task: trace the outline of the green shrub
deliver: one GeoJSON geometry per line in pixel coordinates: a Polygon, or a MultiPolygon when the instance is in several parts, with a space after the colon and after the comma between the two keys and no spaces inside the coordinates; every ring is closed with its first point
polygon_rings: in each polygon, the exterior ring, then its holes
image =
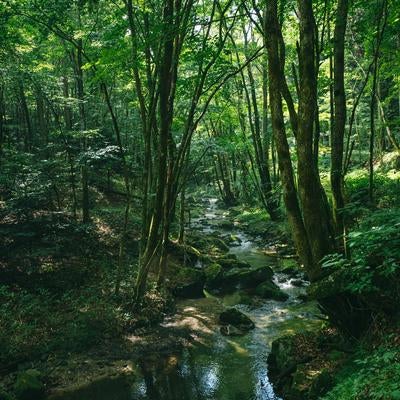
{"type": "Polygon", "coordinates": [[[333,271],[341,271],[343,275],[341,281],[346,286],[342,289],[362,297],[372,310],[383,311],[390,313],[399,311],[397,305],[400,300],[400,209],[376,211],[362,221],[357,229],[348,234],[348,244],[352,259],[346,259],[342,254],[332,254],[324,258],[323,267],[333,271]]]}
{"type": "Polygon", "coordinates": [[[321,399],[328,400],[400,400],[400,349],[392,346],[382,346],[373,352],[367,351],[360,352],[352,363],[342,370],[336,378],[337,383],[333,389],[321,399]]]}
{"type": "MultiPolygon", "coordinates": [[[[400,198],[400,180],[398,175],[380,173],[376,172],[374,175],[374,193],[378,206],[385,207],[396,206],[400,198]]],[[[345,188],[349,204],[350,203],[356,203],[358,207],[367,205],[369,201],[368,194],[369,196],[369,173],[365,169],[353,171],[346,176],[345,183],[345,188]]]]}

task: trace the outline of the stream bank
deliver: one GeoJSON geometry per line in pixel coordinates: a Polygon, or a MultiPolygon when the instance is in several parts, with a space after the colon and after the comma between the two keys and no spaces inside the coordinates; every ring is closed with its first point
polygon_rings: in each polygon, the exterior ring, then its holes
{"type": "Polygon", "coordinates": [[[281,336],[308,329],[315,330],[321,326],[320,314],[314,302],[304,302],[306,282],[303,275],[299,273],[289,245],[282,240],[282,233],[269,224],[243,223],[237,210],[224,210],[218,207],[214,199],[205,199],[202,208],[202,214],[192,220],[188,229],[187,243],[184,247],[172,242],[169,283],[178,298],[175,312],[165,318],[161,324],[151,328],[135,326],[121,343],[112,342],[80,356],[72,356],[53,363],[47,359],[35,364],[34,368],[43,372],[47,391],[54,400],[82,398],[83,394],[88,400],[115,399],[143,400],[148,399],[188,400],[219,399],[280,399],[269,380],[267,360],[273,340],[281,336]],[[221,333],[219,319],[220,313],[231,306],[250,317],[256,328],[242,336],[226,336],[221,333]],[[207,281],[206,269],[215,269],[217,265],[223,272],[222,281],[207,281]],[[266,283],[276,291],[261,291],[255,289],[266,283]],[[188,276],[178,274],[177,270],[189,272],[188,276]],[[194,277],[194,285],[188,282],[194,277]],[[207,290],[202,291],[208,282],[207,290]]]}

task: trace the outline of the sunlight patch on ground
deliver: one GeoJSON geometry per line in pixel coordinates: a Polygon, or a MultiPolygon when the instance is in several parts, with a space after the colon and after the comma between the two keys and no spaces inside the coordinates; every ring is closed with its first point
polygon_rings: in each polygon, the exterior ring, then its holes
{"type": "Polygon", "coordinates": [[[196,307],[190,306],[186,306],[171,320],[164,323],[163,326],[166,327],[172,327],[187,328],[198,333],[209,334],[213,334],[212,322],[209,316],[200,311],[196,307]]]}

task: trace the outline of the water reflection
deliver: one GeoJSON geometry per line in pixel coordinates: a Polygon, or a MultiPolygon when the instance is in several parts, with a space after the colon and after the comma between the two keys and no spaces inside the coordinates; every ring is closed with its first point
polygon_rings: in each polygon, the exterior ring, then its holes
{"type": "MultiPolygon", "coordinates": [[[[223,336],[216,330],[210,334],[205,344],[199,343],[184,350],[182,354],[171,354],[154,356],[140,362],[140,367],[142,378],[137,380],[133,389],[133,400],[236,400],[267,400],[278,399],[274,394],[267,377],[268,331],[268,323],[263,321],[260,327],[242,337],[228,338],[223,336]]],[[[261,316],[266,309],[251,312],[252,317],[261,316]]],[[[207,306],[209,308],[209,299],[201,299],[199,303],[208,301],[207,306]]]]}
{"type": "Polygon", "coordinates": [[[216,348],[209,349],[199,348],[186,349],[180,357],[175,359],[179,361],[171,367],[170,362],[170,356],[158,358],[157,363],[145,361],[140,363],[143,380],[137,381],[134,387],[133,400],[209,400],[213,399],[224,400],[263,400],[276,399],[267,377],[264,353],[262,361],[259,354],[245,354],[236,351],[234,346],[228,341],[217,341],[216,348]]]}

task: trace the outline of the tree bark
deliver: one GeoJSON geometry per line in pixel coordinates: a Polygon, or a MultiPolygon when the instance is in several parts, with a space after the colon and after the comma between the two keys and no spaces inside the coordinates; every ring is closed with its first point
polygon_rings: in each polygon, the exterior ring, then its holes
{"type": "Polygon", "coordinates": [[[279,47],[280,26],[277,13],[277,0],[268,0],[266,8],[265,19],[265,28],[268,57],[269,87],[271,115],[272,126],[278,157],[278,162],[283,190],[283,196],[292,235],[300,260],[308,273],[313,272],[312,256],[298,201],[289,147],[286,136],[282,103],[282,89],[283,71],[280,64],[279,47]]]}
{"type": "Polygon", "coordinates": [[[300,23],[299,70],[300,74],[299,91],[298,129],[297,134],[298,180],[298,188],[302,207],[304,223],[312,256],[312,268],[309,272],[310,279],[315,280],[321,275],[320,260],[332,250],[332,240],[329,230],[330,223],[324,199],[324,195],[319,176],[319,172],[315,165],[313,151],[314,125],[316,109],[317,84],[315,70],[315,53],[314,16],[311,2],[307,0],[298,0],[300,23]]]}
{"type": "Polygon", "coordinates": [[[344,82],[344,50],[348,11],[348,0],[338,0],[334,34],[334,107],[333,128],[331,134],[331,184],[333,199],[333,212],[336,231],[336,234],[341,236],[344,232],[344,224],[343,209],[344,205],[343,184],[343,156],[346,118],[346,98],[344,82]]]}
{"type": "MultiPolygon", "coordinates": [[[[81,139],[81,148],[82,152],[86,152],[87,148],[86,127],[85,98],[84,90],[83,63],[83,44],[82,39],[78,39],[78,47],[76,53],[76,74],[77,96],[79,103],[79,116],[81,139]]],[[[90,223],[89,191],[88,182],[88,168],[86,160],[82,160],[81,169],[82,202],[82,223],[90,223]]]]}
{"type": "Polygon", "coordinates": [[[20,102],[24,119],[25,119],[25,123],[26,127],[24,138],[24,143],[25,151],[29,152],[32,150],[33,138],[33,129],[31,120],[30,113],[27,101],[23,82],[20,80],[18,83],[20,102]]]}
{"type": "Polygon", "coordinates": [[[136,285],[136,301],[140,300],[144,292],[148,274],[158,249],[160,252],[160,276],[162,276],[165,268],[166,256],[166,249],[169,231],[169,212],[168,205],[170,202],[169,195],[170,189],[168,185],[172,184],[171,167],[169,164],[169,159],[171,147],[171,128],[173,113],[173,98],[174,76],[173,72],[174,54],[174,38],[173,31],[174,5],[173,0],[166,0],[164,5],[163,16],[163,32],[162,54],[159,81],[159,94],[160,135],[158,147],[159,151],[158,160],[157,188],[154,211],[152,215],[146,246],[139,272],[136,285]],[[161,224],[163,229],[160,237],[160,228],[161,224]]]}

